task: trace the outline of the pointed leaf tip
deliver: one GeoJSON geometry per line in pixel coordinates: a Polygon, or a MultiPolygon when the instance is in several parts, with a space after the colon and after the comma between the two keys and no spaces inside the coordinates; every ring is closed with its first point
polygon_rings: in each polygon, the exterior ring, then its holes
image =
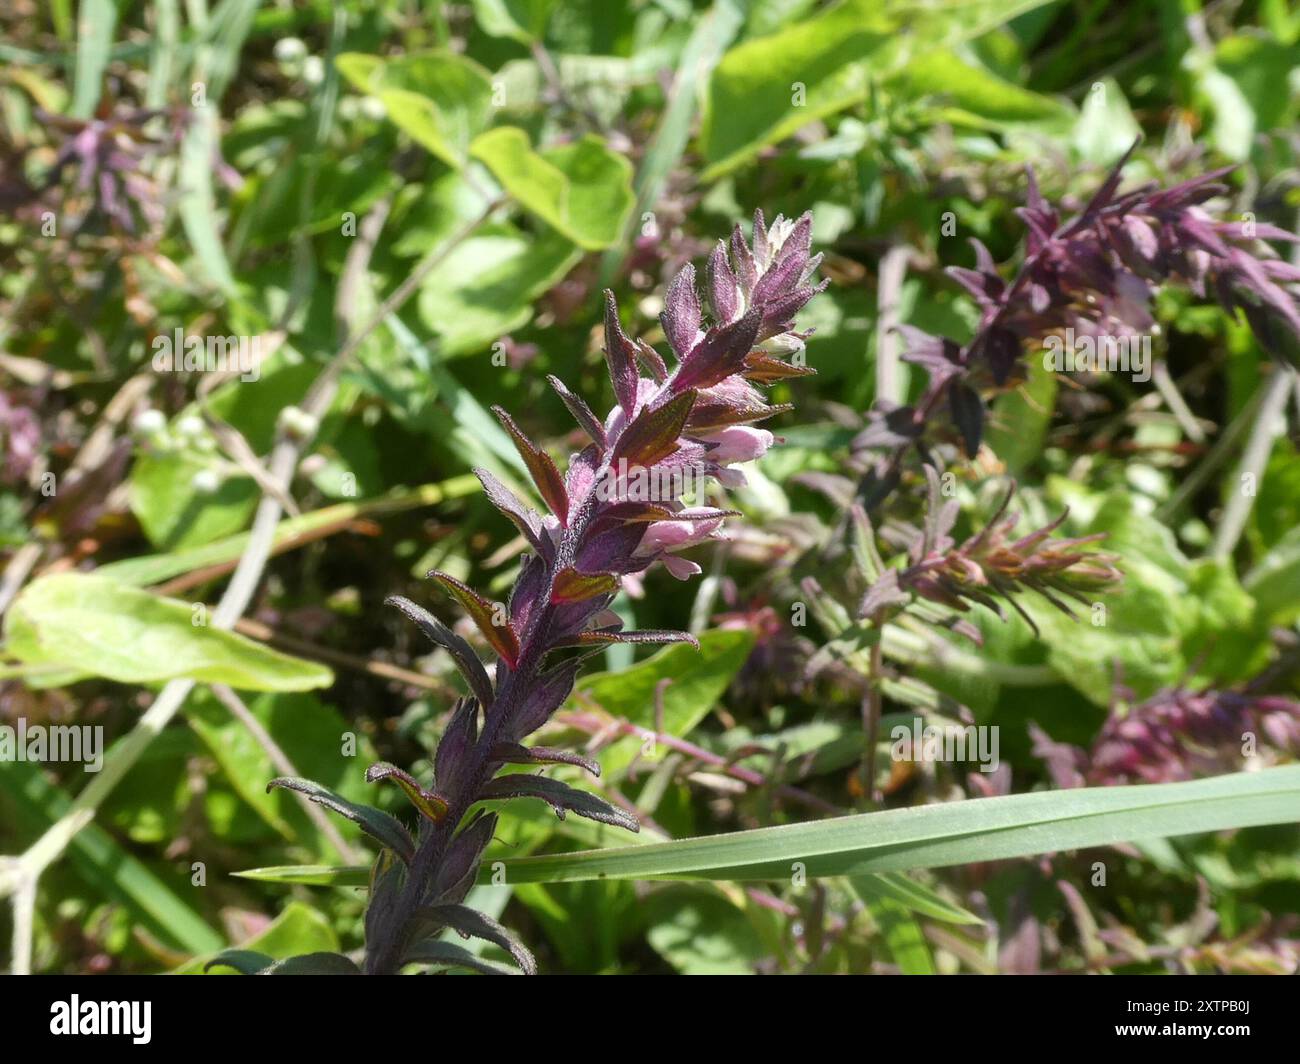
{"type": "Polygon", "coordinates": [[[427,575],[438,582],[460,602],[490,644],[512,670],[517,662],[519,653],[518,639],[507,617],[503,624],[494,623],[504,608],[480,595],[465,584],[448,574],[432,569],[427,575]]]}
{"type": "Polygon", "coordinates": [[[450,653],[471,691],[483,706],[490,707],[494,700],[492,684],[482,664],[470,644],[427,611],[402,596],[390,596],[385,599],[385,604],[396,608],[412,621],[436,644],[443,647],[450,653]]]}
{"type": "Polygon", "coordinates": [[[373,783],[389,780],[398,784],[412,804],[427,818],[436,823],[445,818],[448,810],[448,802],[443,795],[425,789],[407,772],[387,762],[377,762],[368,768],[365,775],[366,782],[373,783]]]}
{"type": "Polygon", "coordinates": [[[551,457],[527,437],[504,409],[499,406],[492,406],[492,411],[508,432],[528,470],[541,497],[563,526],[567,526],[569,503],[563,479],[551,457]]]}

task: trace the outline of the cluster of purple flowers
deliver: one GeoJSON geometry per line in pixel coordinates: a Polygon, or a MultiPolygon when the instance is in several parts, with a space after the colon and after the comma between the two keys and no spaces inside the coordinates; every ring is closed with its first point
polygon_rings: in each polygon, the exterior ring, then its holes
{"type": "MultiPolygon", "coordinates": [[[[1017,488],[1012,484],[995,513],[984,527],[959,544],[951,535],[960,508],[955,500],[942,500],[937,471],[925,466],[930,489],[926,523],[923,529],[900,526],[888,529],[888,538],[902,541],[909,555],[906,567],[885,569],[868,590],[859,608],[859,615],[868,619],[892,607],[907,604],[913,595],[965,613],[972,602],[982,604],[1001,616],[1001,602],[1007,602],[1037,631],[1035,623],[1014,597],[1023,590],[1035,592],[1064,613],[1074,616],[1067,599],[1090,606],[1091,596],[1122,580],[1114,555],[1080,548],[1103,539],[1104,534],[1076,537],[1053,537],[1054,533],[1068,517],[1068,510],[1048,525],[1019,537],[1013,535],[1020,515],[1006,512],[1017,488]]],[[[979,629],[961,623],[958,630],[979,642],[979,629]]]]}
{"type": "Polygon", "coordinates": [[[977,266],[947,270],[976,300],[981,315],[974,336],[965,344],[904,325],[905,360],[923,367],[929,375],[928,387],[915,406],[877,405],[855,448],[874,457],[864,490],[869,507],[896,485],[902,460],[909,447],[928,450],[925,434],[930,418],[946,406],[969,455],[978,450],[984,426],[983,390],[1005,386],[1023,371],[1022,354],[1051,335],[1071,331],[1075,337],[1126,338],[1152,329],[1151,303],[1158,287],[1172,282],[1186,286],[1199,296],[1215,298],[1230,314],[1241,311],[1264,348],[1277,359],[1300,365],[1300,268],[1281,258],[1263,240],[1296,241],[1300,237],[1264,222],[1216,219],[1204,205],[1228,191],[1219,181],[1229,170],[1216,170],[1164,190],[1154,183],[1121,194],[1121,175],[1132,148],[1077,215],[1065,221],[1042,196],[1030,171],[1027,205],[1018,212],[1027,227],[1025,257],[1013,280],[1004,280],[986,246],[973,239],[977,266]]]}
{"type": "Polygon", "coordinates": [[[1181,687],[1164,690],[1125,710],[1112,712],[1088,750],[1053,740],[1036,727],[1032,729],[1035,754],[1045,761],[1056,785],[1062,788],[1121,784],[1172,782],[1239,770],[1251,755],[1263,755],[1270,749],[1294,755],[1300,751],[1300,703],[1288,697],[1216,690],[1192,691],[1181,687]]]}

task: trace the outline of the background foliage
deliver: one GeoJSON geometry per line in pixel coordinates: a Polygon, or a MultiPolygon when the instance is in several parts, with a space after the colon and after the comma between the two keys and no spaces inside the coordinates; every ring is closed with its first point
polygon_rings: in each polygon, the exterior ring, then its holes
{"type": "MultiPolygon", "coordinates": [[[[795,216],[810,208],[830,287],[807,308],[809,376],[772,390],[797,408],[769,424],[784,438],[729,501],[745,514],[727,542],[694,553],[706,577],[686,585],[657,570],[616,608],[636,628],[692,628],[702,644],[642,653],[616,645],[584,676],[546,744],[591,747],[606,792],[636,804],[640,836],[514,804],[504,814],[473,904],[516,929],[551,972],[1294,971],[1300,954],[1300,786],[1293,767],[1179,784],[1158,796],[1120,786],[1061,792],[1052,743],[1090,750],[1130,708],[1185,690],[1296,697],[1300,606],[1300,472],[1295,391],[1260,412],[1270,365],[1245,323],[1181,290],[1158,298],[1158,380],[1056,378],[1038,367],[991,403],[982,451],[953,465],[964,533],[988,522],[1013,475],[1025,531],[1069,510],[1065,534],[1103,533],[1125,581],[1106,597],[1104,627],[1027,602],[1033,621],[972,611],[984,645],[903,624],[885,630],[885,728],[915,714],[899,685],[926,684],[927,716],[999,727],[1000,771],[894,761],[862,731],[860,660],[816,650],[837,635],[844,525],[836,494],[895,341],[880,319],[969,337],[977,309],[942,267],[972,265],[971,236],[1003,263],[1019,261],[1028,163],[1049,200],[1082,203],[1142,133],[1125,177],[1173,183],[1231,162],[1231,211],[1294,230],[1299,197],[1300,15],[1283,1],[753,0],[196,1],[14,0],[0,17],[0,549],[4,554],[0,723],[102,725],[112,780],[87,799],[83,766],[0,762],[0,851],[30,855],[78,799],[98,809],[61,860],[3,866],[14,967],[46,971],[201,971],[203,957],[232,944],[273,957],[359,947],[367,849],[351,823],[327,826],[291,793],[264,789],[285,768],[406,816],[399,792],[362,781],[376,757],[421,773],[461,682],[452,665],[381,603],[394,592],[428,604],[430,567],[501,594],[513,579],[519,548],[467,472],[476,465],[521,488],[528,474],[487,407],[500,402],[557,456],[576,440],[545,375],[610,405],[600,348],[601,287],[615,288],[631,334],[656,339],[664,282],[755,209],[795,216]],[[156,371],[156,339],[174,332],[259,339],[258,376],[156,371]],[[288,506],[248,611],[220,609],[263,498],[288,506]],[[890,811],[837,832],[826,816],[917,806],[928,820],[890,811]],[[300,444],[296,476],[280,491],[271,451],[300,444]],[[180,710],[153,729],[143,712],[168,684],[180,710]],[[879,800],[863,790],[862,759],[879,765],[879,800]],[[883,263],[906,248],[901,284],[883,263]]],[[[889,376],[896,399],[919,393],[923,376],[903,362],[889,376]]],[[[925,481],[908,478],[893,518],[915,517],[925,481]]],[[[1264,738],[1264,764],[1293,760],[1286,734],[1264,738]]],[[[1230,755],[1219,771],[1263,767],[1230,755]]]]}

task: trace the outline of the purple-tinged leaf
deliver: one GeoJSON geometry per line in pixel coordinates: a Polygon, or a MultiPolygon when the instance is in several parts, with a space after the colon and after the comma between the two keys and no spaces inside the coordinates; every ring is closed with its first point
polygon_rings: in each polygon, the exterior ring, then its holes
{"type": "Polygon", "coordinates": [[[449,804],[443,795],[425,789],[407,772],[387,762],[377,762],[368,768],[365,777],[366,782],[373,783],[388,780],[396,783],[419,812],[433,822],[439,822],[446,816],[449,804]]]}
{"type": "Polygon", "coordinates": [[[500,406],[493,406],[492,411],[508,431],[542,498],[563,526],[567,526],[568,516],[568,497],[562,477],[550,456],[531,442],[509,415],[500,406]]]}
{"type": "Polygon", "coordinates": [[[434,878],[434,883],[429,896],[432,903],[445,902],[456,903],[461,902],[474,884],[479,864],[483,853],[492,840],[498,820],[495,813],[479,812],[468,825],[461,829],[451,842],[434,878]]]}
{"type": "Polygon", "coordinates": [[[733,229],[730,240],[731,260],[737,278],[744,292],[751,292],[758,281],[758,274],[754,256],[738,223],[733,229]]]}
{"type": "Polygon", "coordinates": [[[883,611],[908,604],[910,596],[899,588],[898,570],[890,568],[884,571],[880,577],[865,593],[858,607],[858,616],[863,619],[875,621],[883,611]]]}
{"type": "Polygon", "coordinates": [[[1300,242],[1300,234],[1294,233],[1269,223],[1258,221],[1254,222],[1225,222],[1217,223],[1216,227],[1221,234],[1236,240],[1256,239],[1261,240],[1275,240],[1289,242],[1300,242]]]}
{"type": "Polygon", "coordinates": [[[280,777],[270,781],[266,788],[267,792],[280,788],[291,790],[305,795],[309,800],[343,816],[357,824],[363,831],[397,854],[408,865],[414,855],[414,843],[407,829],[395,818],[383,811],[369,806],[351,802],[313,781],[297,777],[280,777]]]}
{"type": "Polygon", "coordinates": [[[768,261],[769,255],[769,247],[768,232],[763,212],[760,207],[754,213],[752,227],[752,241],[754,258],[759,264],[768,261]]]}
{"type": "Polygon", "coordinates": [[[551,552],[551,545],[543,536],[540,521],[535,511],[528,507],[491,473],[485,469],[475,468],[473,471],[480,481],[490,502],[515,525],[536,552],[547,557],[551,552]]]}
{"type": "Polygon", "coordinates": [[[512,670],[518,660],[519,648],[517,635],[507,620],[506,624],[496,625],[494,620],[499,607],[476,592],[454,577],[436,570],[431,570],[427,575],[438,582],[459,601],[489,643],[512,670]]]}
{"type": "Polygon", "coordinates": [[[656,645],[680,643],[688,643],[699,650],[699,642],[693,635],[687,632],[672,630],[635,630],[629,631],[609,629],[596,629],[582,632],[571,638],[563,645],[586,646],[597,646],[615,644],[651,644],[656,645]]]}
{"type": "Polygon", "coordinates": [[[579,426],[590,438],[595,443],[603,448],[607,445],[607,441],[604,426],[581,397],[572,392],[553,375],[548,375],[547,379],[579,426]]]}
{"type": "Polygon", "coordinates": [[[798,286],[807,262],[807,251],[796,249],[787,253],[783,247],[783,254],[765,273],[754,288],[752,300],[754,305],[761,305],[777,299],[798,286]]]}
{"type": "Polygon", "coordinates": [[[427,637],[450,653],[471,691],[483,706],[490,707],[494,700],[492,684],[481,662],[469,643],[421,607],[401,596],[390,596],[384,603],[398,609],[421,629],[427,637]]]}
{"type": "Polygon", "coordinates": [[[992,307],[997,305],[997,301],[1003,290],[1004,284],[998,275],[990,275],[963,267],[951,266],[944,271],[970,293],[982,307],[992,307]]]}
{"type": "Polygon", "coordinates": [[[578,672],[584,660],[584,656],[580,655],[548,669],[528,691],[521,704],[506,725],[507,739],[520,740],[540,728],[568,698],[572,692],[578,672]]]}
{"type": "Polygon", "coordinates": [[[692,508],[686,512],[659,505],[646,503],[622,503],[610,508],[602,516],[602,521],[611,519],[628,523],[642,523],[664,521],[701,521],[720,520],[728,517],[741,516],[740,511],[706,507],[692,508]]]}
{"type": "Polygon", "coordinates": [[[605,573],[622,574],[637,570],[643,566],[631,560],[645,534],[645,524],[638,522],[621,523],[608,530],[589,537],[579,550],[575,559],[575,567],[583,573],[605,573]]]}
{"type": "Polygon", "coordinates": [[[540,799],[550,804],[560,819],[564,819],[568,812],[599,822],[621,827],[633,832],[639,832],[639,823],[633,815],[592,794],[579,790],[553,778],[521,773],[515,773],[497,777],[486,784],[478,796],[484,800],[530,797],[540,799]]]}
{"type": "Polygon", "coordinates": [[[708,261],[706,269],[706,284],[710,306],[716,321],[726,323],[736,320],[741,311],[742,303],[736,276],[732,270],[727,257],[726,245],[720,240],[708,261]]]}
{"type": "Polygon", "coordinates": [[[611,504],[603,509],[593,527],[603,529],[613,525],[624,523],[642,523],[671,518],[675,512],[664,504],[636,501],[624,501],[611,504]]]}
{"type": "Polygon", "coordinates": [[[426,940],[407,947],[402,960],[402,964],[424,964],[444,968],[463,968],[486,975],[517,975],[518,971],[481,958],[453,942],[426,940]]]}
{"type": "Polygon", "coordinates": [[[572,751],[542,747],[527,747],[513,743],[498,743],[493,746],[490,756],[491,760],[517,764],[542,764],[555,763],[573,765],[584,769],[593,775],[599,777],[601,773],[599,763],[581,754],[572,751]]]}
{"type": "Polygon", "coordinates": [[[975,390],[963,381],[954,381],[948,386],[949,398],[953,419],[961,434],[966,455],[973,458],[978,452],[982,436],[984,417],[984,408],[983,401],[975,390]]]}
{"type": "Polygon", "coordinates": [[[635,362],[636,347],[623,331],[618,315],[618,310],[613,291],[606,289],[605,294],[606,307],[605,314],[605,351],[614,392],[619,404],[629,416],[635,409],[638,391],[639,377],[635,362]]]}
{"type": "Polygon", "coordinates": [[[547,578],[547,564],[537,557],[533,556],[525,559],[510,595],[509,604],[509,613],[512,624],[520,634],[526,632],[530,621],[538,605],[542,600],[547,578]]]}
{"type": "Polygon", "coordinates": [[[743,370],[747,359],[755,345],[763,315],[763,307],[756,305],[734,322],[711,328],[679,368],[672,382],[673,391],[681,393],[691,389],[707,388],[743,370]]]}
{"type": "Polygon", "coordinates": [[[283,975],[362,975],[361,971],[351,959],[342,954],[331,952],[317,952],[290,957],[277,961],[257,973],[264,976],[283,975]]]}
{"type": "Polygon", "coordinates": [[[811,367],[794,365],[760,352],[752,352],[746,360],[743,372],[745,378],[760,384],[770,384],[781,380],[815,375],[817,371],[811,367]]]}
{"type": "Polygon", "coordinates": [[[937,385],[961,370],[961,348],[956,342],[944,337],[934,336],[910,325],[902,325],[897,330],[903,339],[905,350],[902,356],[902,361],[921,366],[930,376],[932,385],[937,385]]]}
{"type": "Polygon", "coordinates": [[[666,338],[679,360],[685,360],[695,345],[701,324],[702,314],[695,286],[695,271],[693,266],[688,264],[677,273],[669,284],[665,297],[665,305],[660,317],[666,338]]]}
{"type": "Polygon", "coordinates": [[[580,602],[599,596],[612,594],[619,588],[619,579],[617,573],[605,572],[580,572],[572,567],[567,567],[557,572],[552,586],[551,603],[567,603],[580,602]]]}
{"type": "Polygon", "coordinates": [[[702,404],[698,399],[687,425],[687,431],[693,434],[711,433],[735,426],[750,425],[793,410],[793,404],[761,405],[757,407],[741,407],[720,403],[702,404]]]}
{"type": "Polygon", "coordinates": [[[1122,180],[1123,171],[1142,140],[1140,134],[1113,167],[1107,178],[1091,198],[1074,223],[1067,226],[1067,231],[1072,229],[1091,220],[1096,213],[1111,202],[1122,180]]]}
{"type": "Polygon", "coordinates": [[[478,737],[478,703],[472,699],[459,699],[438,745],[434,760],[434,784],[446,793],[453,793],[459,789],[462,783],[460,774],[478,737]]]}
{"type": "Polygon", "coordinates": [[[657,383],[662,384],[668,379],[669,371],[667,366],[663,359],[654,347],[640,339],[637,343],[637,360],[639,364],[657,383]]]}
{"type": "Polygon", "coordinates": [[[624,430],[618,440],[613,453],[614,465],[624,459],[629,467],[650,467],[672,454],[678,449],[678,442],[696,397],[695,390],[681,392],[655,407],[645,407],[624,430]]]}
{"type": "Polygon", "coordinates": [[[419,916],[440,927],[448,927],[464,938],[477,938],[499,946],[512,957],[524,973],[530,975],[536,974],[537,969],[534,957],[505,927],[487,915],[469,907],[457,904],[441,904],[426,907],[420,911],[419,916]]]}
{"type": "Polygon", "coordinates": [[[794,317],[813,297],[827,287],[828,281],[815,286],[804,285],[764,302],[762,306],[762,323],[757,337],[760,342],[787,331],[793,322],[794,317]]]}

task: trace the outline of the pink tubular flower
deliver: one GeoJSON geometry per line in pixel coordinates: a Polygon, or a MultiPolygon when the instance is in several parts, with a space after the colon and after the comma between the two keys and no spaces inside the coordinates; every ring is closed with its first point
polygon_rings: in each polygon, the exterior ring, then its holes
{"type": "Polygon", "coordinates": [[[716,445],[709,453],[710,459],[720,465],[725,465],[750,461],[760,458],[771,446],[775,438],[770,431],[744,426],[734,426],[722,430],[709,436],[708,440],[716,445]]]}

